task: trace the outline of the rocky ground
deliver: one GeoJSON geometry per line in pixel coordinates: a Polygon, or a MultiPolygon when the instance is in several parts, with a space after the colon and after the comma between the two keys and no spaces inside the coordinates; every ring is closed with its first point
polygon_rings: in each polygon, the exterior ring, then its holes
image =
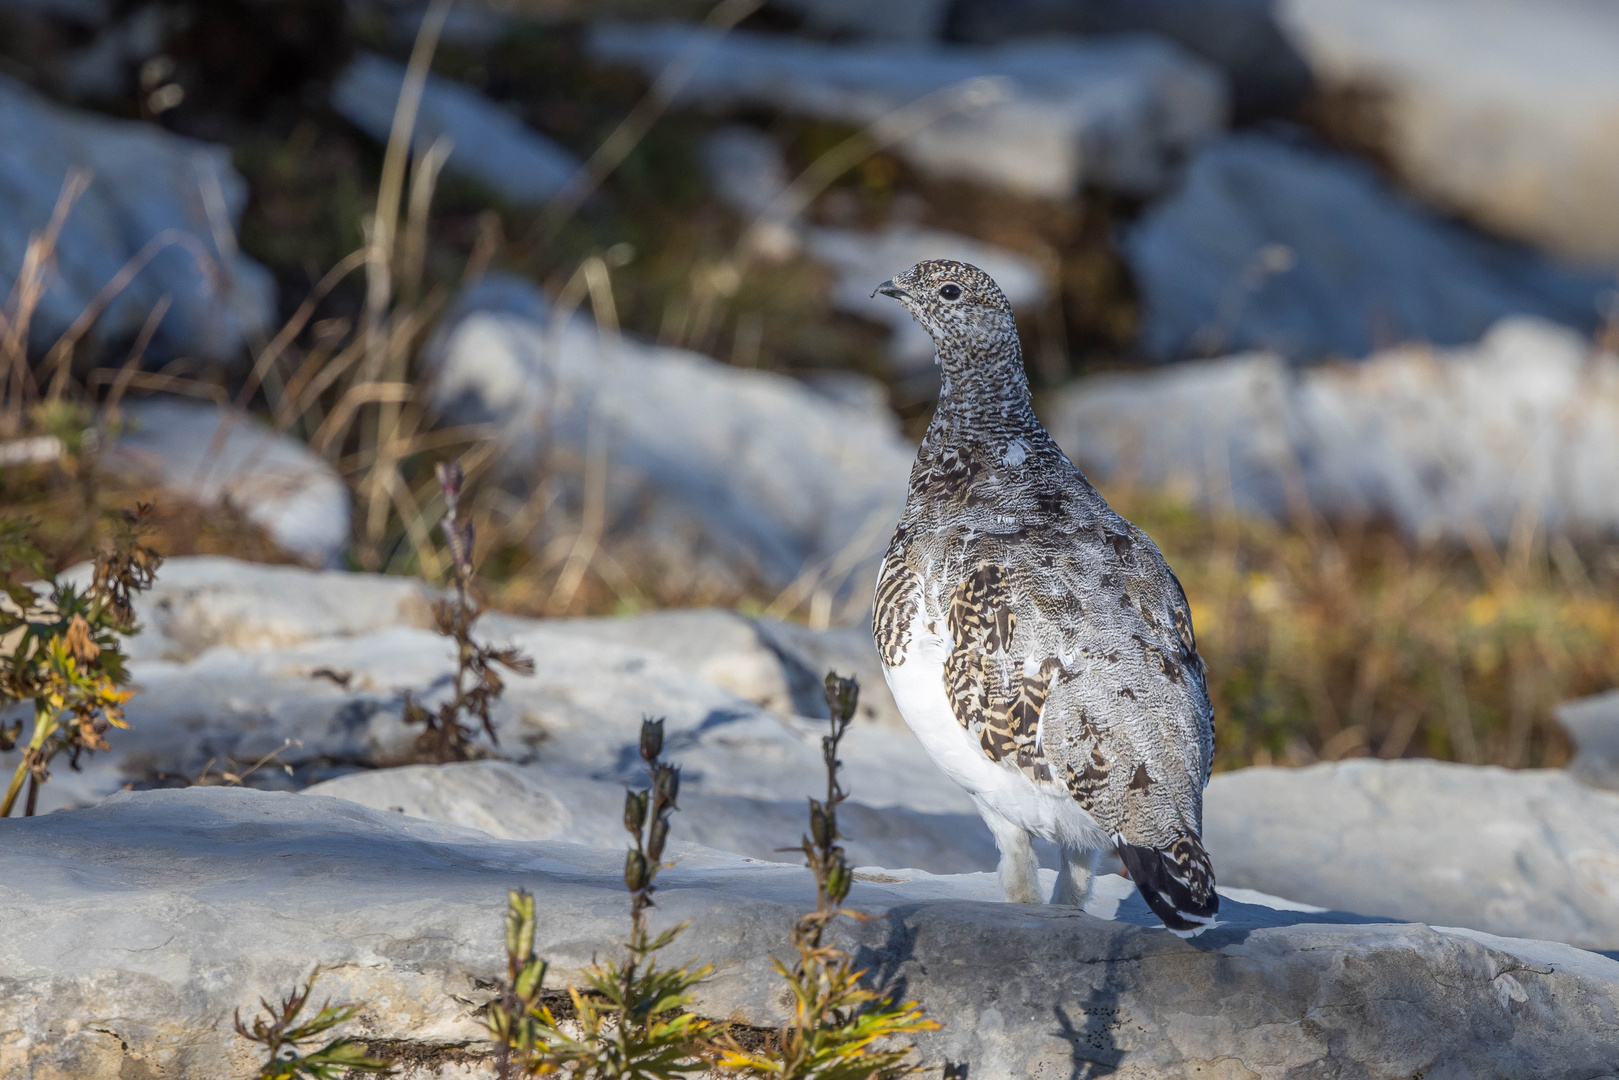
{"type": "Polygon", "coordinates": [[[992,841],[964,796],[935,771],[896,716],[860,634],[818,633],[720,611],[672,611],[622,619],[538,620],[489,615],[479,632],[535,657],[536,674],[513,677],[495,716],[501,740],[484,761],[409,765],[414,735],[399,719],[406,692],[430,703],[444,691],[452,644],[424,628],[432,592],[402,579],[202,559],[172,559],[139,611],[149,630],[134,641],[132,725],[78,774],[62,766],[44,792],[42,817],[0,822],[7,867],[3,909],[0,1076],[205,1076],[246,1068],[246,1046],[228,1032],[229,1012],[323,964],[323,992],[365,1003],[356,1030],[422,1077],[476,1075],[482,1050],[475,1014],[500,963],[498,930],[507,887],[534,889],[542,909],[541,944],[559,985],[623,934],[621,790],[637,780],[635,742],[643,714],[668,717],[667,753],[684,768],[677,854],[659,897],[659,919],[693,921],[677,949],[718,965],[698,1011],[767,1026],[778,1019],[765,958],[784,949],[790,914],[810,896],[810,878],[782,851],[803,832],[804,798],[822,784],[815,679],[828,666],[862,676],[865,708],[845,744],[848,853],[862,869],[853,902],[875,920],[848,928],[846,941],[880,978],[898,980],[948,1026],[918,1044],[927,1063],[966,1062],[981,1076],[1036,1076],[1106,1068],[1121,1076],[1309,1076],[1352,1059],[1365,1074],[1598,1076],[1619,1050],[1619,967],[1599,950],[1619,950],[1610,898],[1619,861],[1619,796],[1555,770],[1516,772],[1439,763],[1355,761],[1303,770],[1253,769],[1217,774],[1207,793],[1206,835],[1225,893],[1220,926],[1187,941],[1160,929],[1125,878],[1106,875],[1085,912],[999,903],[992,841]],[[220,779],[281,748],[240,787],[220,779]]]}

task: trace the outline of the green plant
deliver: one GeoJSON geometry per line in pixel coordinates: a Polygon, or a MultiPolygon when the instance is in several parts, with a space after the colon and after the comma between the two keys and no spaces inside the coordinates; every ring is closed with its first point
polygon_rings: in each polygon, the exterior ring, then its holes
{"type": "Polygon", "coordinates": [[[487,607],[472,585],[472,557],[475,535],[472,523],[458,519],[457,509],[464,478],[459,463],[438,464],[437,473],[447,508],[442,526],[451,558],[454,577],[455,596],[435,602],[433,609],[436,632],[455,641],[458,658],[451,697],[432,712],[405,696],[404,722],[424,725],[416,744],[418,755],[438,763],[467,760],[472,756],[472,738],[478,730],[462,720],[464,716],[477,719],[492,743],[499,743],[490,715],[491,705],[503,694],[504,685],[495,665],[522,675],[534,674],[533,660],[514,648],[497,649],[480,643],[472,637],[472,627],[487,607]]]}
{"type": "Polygon", "coordinates": [[[369,1057],[363,1045],[348,1036],[339,1036],[318,1049],[308,1053],[301,1052],[302,1045],[319,1041],[321,1036],[356,1015],[362,1007],[352,1004],[332,1005],[328,999],[313,1018],[300,1024],[294,1023],[308,1001],[319,970],[317,966],[303,986],[295,989],[276,1005],[260,998],[265,1017],[255,1017],[251,1028],[244,1024],[237,1009],[234,1019],[235,1030],[241,1037],[266,1046],[267,1060],[255,1075],[255,1080],[294,1080],[301,1076],[325,1080],[339,1080],[350,1072],[373,1073],[393,1073],[392,1062],[369,1057]]]}
{"type": "Polygon", "coordinates": [[[701,1072],[707,1067],[700,1048],[713,1029],[710,1023],[685,1010],[694,987],[710,975],[712,966],[659,968],[654,957],[678,937],[685,923],[651,937],[646,926],[646,910],[654,906],[655,883],[679,789],[679,770],[661,761],[664,721],[647,719],[643,722],[639,749],[652,779],[648,790],[626,792],[624,823],[635,844],[626,853],[624,880],[631,897],[631,935],[622,961],[592,964],[585,972],[586,989],[567,988],[575,1016],[565,1025],[542,1000],[541,984],[547,967],[534,953],[535,905],[531,893],[511,891],[506,926],[508,978],[486,1012],[486,1024],[496,1043],[499,1077],[548,1075],[566,1070],[580,1080],[658,1080],[701,1072]]]}
{"type": "Polygon", "coordinates": [[[848,796],[838,781],[838,746],[857,710],[859,688],[856,680],[828,673],[824,686],[832,730],[821,740],[827,773],[827,799],[809,801],[810,830],[800,845],[816,883],[816,908],[795,920],[792,935],[800,960],[792,967],[773,959],[773,967],[786,981],[794,1003],[794,1017],[758,1050],[744,1047],[729,1033],[720,1039],[719,1063],[738,1075],[776,1080],[885,1080],[917,1071],[909,1061],[911,1048],[892,1046],[895,1038],[940,1028],[915,1001],[902,1003],[863,984],[864,970],[856,969],[849,954],[823,943],[825,930],[839,915],[862,916],[842,908],[854,879],[840,845],[836,809],[848,796]]]}
{"type": "MultiPolygon", "coordinates": [[[[85,590],[45,574],[45,558],[32,541],[24,521],[0,521],[0,581],[6,593],[0,604],[0,711],[14,703],[32,702],[31,730],[0,807],[0,817],[9,817],[26,779],[28,786],[24,815],[34,814],[39,789],[49,778],[52,759],[65,752],[75,770],[83,753],[110,749],[104,735],[110,727],[126,727],[122,709],[130,694],[121,639],[137,633],[131,597],[151,585],[163,557],[141,542],[152,507],[142,504],[115,517],[114,534],[96,555],[91,583],[85,590]],[[14,577],[45,578],[49,590],[42,596],[14,577]]],[[[0,727],[0,751],[14,750],[22,737],[22,720],[0,727]]]]}

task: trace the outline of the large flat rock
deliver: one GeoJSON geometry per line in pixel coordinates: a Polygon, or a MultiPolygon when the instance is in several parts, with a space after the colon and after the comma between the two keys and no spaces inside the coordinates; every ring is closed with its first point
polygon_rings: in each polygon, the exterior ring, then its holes
{"type": "MultiPolygon", "coordinates": [[[[524,765],[492,761],[410,766],[356,772],[307,787],[305,794],[336,797],[422,819],[479,829],[501,839],[555,840],[621,850],[626,836],[620,819],[627,782],[592,778],[568,766],[541,762],[524,765]]],[[[878,809],[853,800],[840,806],[839,818],[848,857],[854,865],[912,868],[933,873],[987,872],[995,869],[998,857],[992,837],[977,813],[925,813],[894,806],[878,809]]],[[[803,834],[807,802],[681,792],[681,836],[701,846],[765,861],[801,863],[787,839],[803,834]]]]}
{"type": "Polygon", "coordinates": [[[599,61],[632,66],[652,77],[677,58],[696,57],[695,71],[677,93],[677,102],[719,110],[766,109],[849,124],[888,124],[895,151],[926,176],[968,180],[1033,198],[1068,198],[1087,184],[1143,195],[1160,189],[1185,151],[1223,128],[1227,109],[1225,80],[1205,62],[1160,37],[1129,35],[1091,41],[1028,42],[994,48],[905,44],[838,46],[741,30],[718,37],[694,26],[669,23],[599,24],[588,34],[587,49],[599,61]],[[933,95],[926,107],[897,119],[895,114],[933,95]],[[919,123],[924,111],[934,122],[919,123]]]}
{"type": "Polygon", "coordinates": [[[1579,272],[1556,265],[1528,248],[1495,240],[1423,208],[1390,187],[1366,162],[1295,138],[1245,131],[1205,145],[1191,160],[1178,191],[1149,208],[1125,237],[1124,250],[1142,302],[1141,346],[1164,361],[1263,348],[1293,360],[1359,359],[1382,347],[1414,340],[1443,346],[1472,343],[1503,316],[1532,314],[1588,332],[1595,327],[1612,275],[1579,272]]]}
{"type": "Polygon", "coordinates": [[[29,328],[29,348],[41,354],[58,340],[128,264],[133,275],[126,286],[107,297],[104,311],[87,333],[91,349],[121,348],[137,335],[162,297],[172,302],[153,333],[147,355],[156,362],[186,356],[235,361],[255,337],[269,336],[276,311],[276,285],[268,269],[214,239],[234,229],[248,200],[247,184],[232,166],[226,147],[180,137],[149,123],[112,119],[57,106],[8,75],[0,75],[0,264],[0,278],[10,287],[23,265],[31,234],[45,231],[69,174],[85,169],[92,178],[63,225],[45,287],[29,328]],[[132,264],[143,252],[148,262],[132,264]]]}
{"type": "Polygon", "coordinates": [[[334,467],[299,439],[270,427],[248,414],[207,403],[171,397],[153,397],[124,402],[119,408],[131,426],[104,458],[104,468],[144,478],[200,505],[228,505],[248,520],[262,527],[279,547],[314,566],[338,565],[350,539],[351,508],[348,488],[334,467]]]}
{"type": "MultiPolygon", "coordinates": [[[[125,794],[95,809],[0,822],[6,865],[0,907],[0,1075],[108,1080],[138,1075],[187,1080],[251,1073],[250,1047],[229,1031],[232,1012],[287,990],[317,962],[324,966],[317,994],[364,1005],[351,1030],[408,1056],[407,1079],[469,1075],[464,1059],[483,1044],[476,1013],[502,969],[501,919],[508,887],[533,889],[542,913],[535,946],[550,962],[553,988],[622,941],[627,918],[618,853],[549,842],[517,842],[316,797],[219,789],[125,794]]],[[[1619,1048],[1619,963],[1565,946],[1274,907],[1226,896],[1222,925],[1188,942],[1158,927],[1119,878],[1104,883],[1090,911],[985,902],[993,877],[865,873],[850,900],[875,918],[836,930],[878,980],[900,982],[948,1026],[918,1041],[926,1064],[966,1063],[975,1078],[1105,1075],[1134,1080],[1223,1075],[1272,1079],[1343,1074],[1377,1080],[1426,1076],[1609,1076],[1619,1048]]],[[[765,1024],[780,1020],[781,993],[767,960],[788,950],[788,921],[812,899],[808,872],[680,846],[661,880],[654,926],[691,921],[667,959],[697,958],[717,965],[695,1006],[703,1014],[765,1024]]]]}
{"type": "MultiPolygon", "coordinates": [[[[444,167],[451,173],[471,177],[504,198],[517,203],[541,203],[557,194],[581,168],[581,162],[570,152],[527,125],[513,113],[471,87],[430,73],[423,88],[410,146],[419,155],[441,139],[450,151],[444,167]]],[[[405,65],[372,53],[360,53],[332,86],[332,108],[377,141],[387,143],[406,72],[405,65]]]]}
{"type": "Polygon", "coordinates": [[[547,317],[544,299],[533,289],[526,302],[503,291],[499,310],[479,310],[475,297],[433,350],[435,405],[454,423],[490,423],[496,432],[501,474],[516,487],[532,484],[540,464],[565,491],[577,492],[591,454],[605,454],[607,514],[613,536],[628,537],[649,565],[674,567],[721,581],[778,590],[794,585],[795,594],[835,622],[859,619],[869,605],[877,564],[901,509],[914,450],[901,436],[892,416],[844,404],[782,374],[731,367],[690,351],[605,335],[583,318],[547,317]]]}
{"type": "Polygon", "coordinates": [[[1177,365],[1158,372],[1108,375],[1079,381],[1051,396],[1045,415],[1055,438],[1081,467],[1096,475],[1179,489],[1212,506],[1286,520],[1304,499],[1317,512],[1335,518],[1392,520],[1413,536],[1464,539],[1481,530],[1502,541],[1526,517],[1553,532],[1606,535],[1619,528],[1619,357],[1596,349],[1581,335],[1539,319],[1516,318],[1498,322],[1476,346],[1445,349],[1410,346],[1383,350],[1364,362],[1296,368],[1275,354],[1259,353],[1177,365]]]}
{"type": "Polygon", "coordinates": [[[1498,231],[1563,254],[1608,264],[1619,262],[1619,212],[1612,195],[1619,182],[1619,142],[1613,135],[1619,110],[1619,8],[1599,0],[1284,0],[1275,5],[1277,18],[1322,86],[1341,97],[1355,116],[1355,132],[1411,186],[1434,204],[1498,231]]]}
{"type": "Polygon", "coordinates": [[[1248,768],[1214,776],[1205,796],[1204,836],[1222,883],[1262,890],[1309,903],[1514,936],[1552,939],[1591,949],[1619,950],[1619,793],[1586,787],[1563,770],[1511,770],[1418,760],[1389,762],[1359,759],[1298,769],[1248,768]]]}

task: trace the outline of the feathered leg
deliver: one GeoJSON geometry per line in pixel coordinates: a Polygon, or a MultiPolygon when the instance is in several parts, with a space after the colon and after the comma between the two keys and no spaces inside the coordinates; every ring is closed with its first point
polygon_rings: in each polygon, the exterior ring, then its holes
{"type": "Polygon", "coordinates": [[[1057,881],[1051,900],[1052,904],[1082,907],[1089,899],[1100,854],[1098,850],[1086,849],[1064,848],[1057,881]]]}
{"type": "Polygon", "coordinates": [[[1029,833],[997,812],[980,804],[980,812],[995,838],[1000,855],[998,870],[1006,901],[1017,903],[1040,903],[1037,873],[1038,865],[1029,833]]]}

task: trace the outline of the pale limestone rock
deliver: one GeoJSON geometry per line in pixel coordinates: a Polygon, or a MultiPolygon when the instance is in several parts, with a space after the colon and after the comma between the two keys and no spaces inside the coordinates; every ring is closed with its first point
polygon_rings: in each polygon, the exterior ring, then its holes
{"type": "Polygon", "coordinates": [[[1549,939],[1591,949],[1619,950],[1619,793],[1588,788],[1562,770],[1509,770],[1432,761],[1356,759],[1299,769],[1251,768],[1215,775],[1204,797],[1204,837],[1222,884],[1253,888],[1313,904],[1516,937],[1549,939]]]}
{"type": "Polygon", "coordinates": [[[1359,125],[1404,181],[1435,205],[1554,252],[1604,264],[1619,262],[1619,213],[1612,193],[1619,188],[1619,141],[1613,136],[1619,109],[1619,8],[1599,0],[1284,0],[1276,5],[1277,18],[1324,88],[1351,97],[1362,114],[1359,125]]]}
{"type": "MultiPolygon", "coordinates": [[[[245,1075],[255,1068],[253,1048],[230,1032],[232,1011],[281,994],[321,963],[316,995],[363,1005],[349,1031],[409,1053],[404,1080],[469,1075],[454,1058],[484,1045],[477,1011],[504,970],[501,927],[508,887],[532,889],[542,912],[535,947],[551,964],[547,985],[556,989],[620,946],[628,920],[620,853],[552,842],[517,842],[319,797],[219,789],[125,794],[96,809],[0,822],[7,864],[0,919],[0,1074],[106,1080],[144,1074],[187,1080],[245,1075]]],[[[1567,946],[1314,911],[1238,892],[1225,895],[1220,926],[1189,942],[1159,928],[1123,879],[1103,879],[1088,911],[995,903],[993,874],[954,877],[879,870],[863,873],[849,901],[874,919],[840,922],[831,935],[881,982],[898,981],[948,1026],[917,1038],[924,1064],[965,1063],[977,1078],[1106,1073],[1121,1080],[1354,1074],[1371,1080],[1405,1080],[1414,1075],[1579,1078],[1608,1075],[1619,1046],[1619,965],[1567,946]]],[[[677,814],[671,867],[661,876],[653,929],[690,921],[664,959],[714,962],[719,973],[698,992],[698,1013],[763,1025],[782,1021],[782,992],[768,958],[787,954],[789,921],[813,902],[808,872],[682,845],[677,814]]]]}
{"type": "Polygon", "coordinates": [[[1388,517],[1414,536],[1463,538],[1480,530],[1502,541],[1525,515],[1548,530],[1602,535],[1619,528],[1619,357],[1595,351],[1579,334],[1534,318],[1500,321],[1476,346],[1439,350],[1410,346],[1386,350],[1361,363],[1295,368],[1274,355],[1254,354],[1180,365],[1157,372],[1107,375],[1083,380],[1053,395],[1046,414],[1053,434],[1078,465],[1100,477],[1170,487],[1215,507],[1284,518],[1304,506],[1334,518],[1388,517]]]}
{"type": "Polygon", "coordinates": [[[694,72],[675,100],[716,110],[758,107],[858,125],[888,125],[895,137],[894,150],[925,175],[976,182],[1029,198],[1069,198],[1085,183],[1144,195],[1162,187],[1180,156],[1224,126],[1227,108],[1225,80],[1208,64],[1165,40],[1143,35],[1087,41],[1029,42],[989,49],[905,44],[847,47],[743,31],[716,36],[694,26],[668,23],[597,24],[588,35],[587,50],[598,61],[632,66],[653,77],[678,58],[696,56],[694,72]],[[933,123],[913,123],[922,113],[895,114],[935,94],[924,108],[933,123]]]}

